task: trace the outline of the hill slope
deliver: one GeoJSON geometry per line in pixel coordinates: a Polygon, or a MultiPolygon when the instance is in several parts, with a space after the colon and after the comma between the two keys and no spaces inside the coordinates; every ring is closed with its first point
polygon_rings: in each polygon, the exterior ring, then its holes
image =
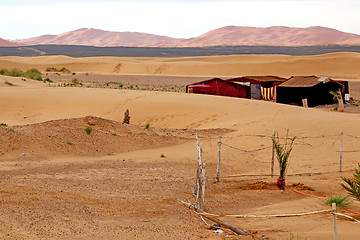
{"type": "Polygon", "coordinates": [[[13,40],[22,45],[42,45],[46,44],[65,45],[82,45],[102,47],[109,46],[126,46],[139,47],[143,46],[162,47],[193,47],[216,46],[231,45],[229,46],[242,45],[296,46],[321,45],[333,44],[342,45],[360,45],[360,35],[342,32],[334,29],[317,26],[305,28],[295,28],[279,26],[264,28],[248,27],[228,26],[210,31],[200,36],[188,39],[178,39],[169,37],[137,32],[112,32],[90,28],[84,28],[56,35],[47,35],[19,40],[13,40]]]}
{"type": "Polygon", "coordinates": [[[320,26],[304,28],[293,28],[280,26],[264,28],[246,27],[228,26],[222,28],[216,29],[208,32],[198,37],[182,40],[168,44],[165,46],[188,47],[215,46],[222,45],[259,45],[292,46],[317,45],[321,44],[360,45],[360,35],[342,32],[335,29],[320,27],[320,26]]]}
{"type": "Polygon", "coordinates": [[[57,35],[45,35],[31,38],[27,39],[17,40],[19,44],[24,45],[54,44],[57,45],[77,45],[100,46],[100,47],[107,46],[145,46],[157,44],[170,43],[174,41],[179,40],[173,38],[151,34],[135,32],[113,32],[90,28],[83,28],[80,29],[64,33],[57,35]]]}
{"type": "Polygon", "coordinates": [[[1,37],[0,40],[0,47],[12,47],[19,46],[17,43],[2,39],[1,37]]]}

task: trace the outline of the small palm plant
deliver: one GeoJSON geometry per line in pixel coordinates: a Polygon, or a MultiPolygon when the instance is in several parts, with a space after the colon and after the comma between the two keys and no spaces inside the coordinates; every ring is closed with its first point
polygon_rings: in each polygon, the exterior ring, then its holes
{"type": "Polygon", "coordinates": [[[290,138],[289,140],[288,135],[288,129],[287,132],[284,144],[281,144],[280,141],[279,137],[275,138],[273,138],[273,142],[277,157],[279,165],[279,177],[276,184],[279,189],[285,190],[285,175],[288,167],[289,161],[289,157],[292,150],[293,143],[296,137],[290,138]]]}
{"type": "Polygon", "coordinates": [[[349,205],[350,204],[348,198],[350,196],[338,196],[334,195],[336,196],[331,196],[325,199],[325,205],[333,206],[332,205],[332,203],[336,203],[337,207],[343,208],[347,208],[349,205]]]}
{"type": "Polygon", "coordinates": [[[351,196],[360,201],[360,163],[358,163],[358,168],[353,170],[355,171],[354,177],[353,179],[344,177],[342,177],[342,179],[345,183],[346,184],[342,183],[341,185],[349,194],[351,196]]]}

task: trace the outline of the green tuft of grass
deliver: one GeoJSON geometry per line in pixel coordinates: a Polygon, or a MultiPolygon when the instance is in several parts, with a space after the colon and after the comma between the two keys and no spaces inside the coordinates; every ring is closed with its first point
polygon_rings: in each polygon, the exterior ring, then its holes
{"type": "Polygon", "coordinates": [[[67,141],[68,146],[69,145],[73,145],[73,144],[71,141],[67,141]]]}
{"type": "Polygon", "coordinates": [[[88,134],[89,134],[94,130],[89,126],[85,128],[85,132],[88,134]]]}
{"type": "Polygon", "coordinates": [[[5,81],[5,85],[6,84],[10,86],[14,86],[12,85],[14,84],[8,81],[5,81]]]}
{"type": "Polygon", "coordinates": [[[349,204],[348,196],[339,196],[333,195],[335,196],[331,196],[325,199],[325,204],[331,206],[332,206],[332,203],[336,203],[337,207],[343,208],[347,208],[349,204]]]}
{"type": "Polygon", "coordinates": [[[0,126],[8,126],[8,124],[4,123],[0,123],[0,126]]]}
{"type": "Polygon", "coordinates": [[[13,132],[15,130],[12,128],[8,128],[10,129],[8,130],[13,132]]]}
{"type": "Polygon", "coordinates": [[[149,129],[150,125],[150,123],[147,123],[145,126],[146,129],[149,129]]]}
{"type": "Polygon", "coordinates": [[[117,134],[116,133],[112,133],[113,136],[117,136],[117,134]]]}
{"type": "Polygon", "coordinates": [[[307,238],[306,237],[302,238],[304,237],[295,236],[294,234],[290,232],[290,235],[289,240],[307,240],[307,238]]]}

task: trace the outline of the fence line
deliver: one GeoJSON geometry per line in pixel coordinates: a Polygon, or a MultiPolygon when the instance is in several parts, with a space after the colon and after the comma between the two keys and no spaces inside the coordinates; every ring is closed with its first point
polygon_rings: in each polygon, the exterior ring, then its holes
{"type": "MultiPolygon", "coordinates": [[[[245,137],[252,137],[269,138],[273,139],[272,138],[274,137],[270,135],[258,134],[240,134],[242,135],[238,135],[230,137],[223,136],[222,138],[226,138],[228,140],[224,140],[226,141],[231,140],[236,138],[245,137]]],[[[308,136],[296,137],[296,139],[306,139],[317,138],[321,138],[330,137],[339,136],[339,134],[330,134],[326,135],[308,136]]],[[[293,139],[290,137],[283,137],[275,136],[275,138],[282,139],[293,139]]],[[[354,137],[360,138],[360,136],[351,136],[354,137]]],[[[203,139],[211,139],[209,138],[200,138],[203,139]]],[[[217,137],[211,137],[214,138],[219,138],[217,137]]]]}
{"type": "MultiPolygon", "coordinates": [[[[220,180],[220,168],[221,150],[222,146],[236,150],[241,152],[241,154],[251,153],[268,149],[272,148],[271,169],[271,176],[274,177],[274,151],[275,153],[274,144],[271,146],[267,146],[249,150],[239,148],[227,143],[229,141],[237,138],[246,137],[254,137],[274,139],[292,139],[292,137],[283,137],[275,136],[276,128],[274,124],[273,135],[259,134],[241,134],[234,136],[222,136],[198,138],[198,140],[203,139],[201,140],[208,139],[218,139],[220,140],[216,143],[218,148],[218,163],[217,176],[216,176],[218,183],[220,180]]],[[[353,138],[360,139],[360,136],[351,135],[341,132],[338,134],[326,134],[310,136],[302,136],[296,137],[294,144],[308,146],[312,147],[316,146],[304,141],[298,141],[304,139],[313,139],[322,138],[337,137],[333,143],[329,144],[334,147],[336,142],[340,141],[339,150],[335,152],[339,153],[339,172],[342,172],[343,164],[343,153],[355,153],[360,152],[360,149],[350,150],[343,150],[344,144],[344,137],[349,137],[353,138]]]]}
{"type": "Polygon", "coordinates": [[[233,149],[241,151],[243,153],[254,152],[264,150],[270,148],[272,148],[272,146],[264,147],[256,149],[250,150],[245,150],[234,147],[229,145],[222,142],[222,145],[225,146],[226,146],[233,149]]]}
{"type": "Polygon", "coordinates": [[[333,209],[329,209],[327,210],[323,210],[307,212],[300,213],[282,214],[261,215],[220,215],[208,213],[197,213],[204,216],[221,217],[226,217],[245,218],[260,218],[279,217],[293,217],[309,215],[324,213],[329,212],[329,213],[333,213],[334,211],[333,209]]]}

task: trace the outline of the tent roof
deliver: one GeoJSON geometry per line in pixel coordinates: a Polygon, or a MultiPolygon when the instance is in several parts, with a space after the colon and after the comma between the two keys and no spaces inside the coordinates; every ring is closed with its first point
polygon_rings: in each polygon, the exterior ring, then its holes
{"type": "Polygon", "coordinates": [[[228,79],[225,81],[236,82],[256,82],[260,83],[269,82],[284,82],[288,80],[285,78],[280,77],[276,76],[272,76],[268,75],[269,76],[247,76],[236,78],[228,79]]]}
{"type": "Polygon", "coordinates": [[[328,77],[307,76],[293,76],[287,81],[279,85],[278,87],[312,87],[320,83],[335,82],[337,81],[334,81],[328,77]]]}

